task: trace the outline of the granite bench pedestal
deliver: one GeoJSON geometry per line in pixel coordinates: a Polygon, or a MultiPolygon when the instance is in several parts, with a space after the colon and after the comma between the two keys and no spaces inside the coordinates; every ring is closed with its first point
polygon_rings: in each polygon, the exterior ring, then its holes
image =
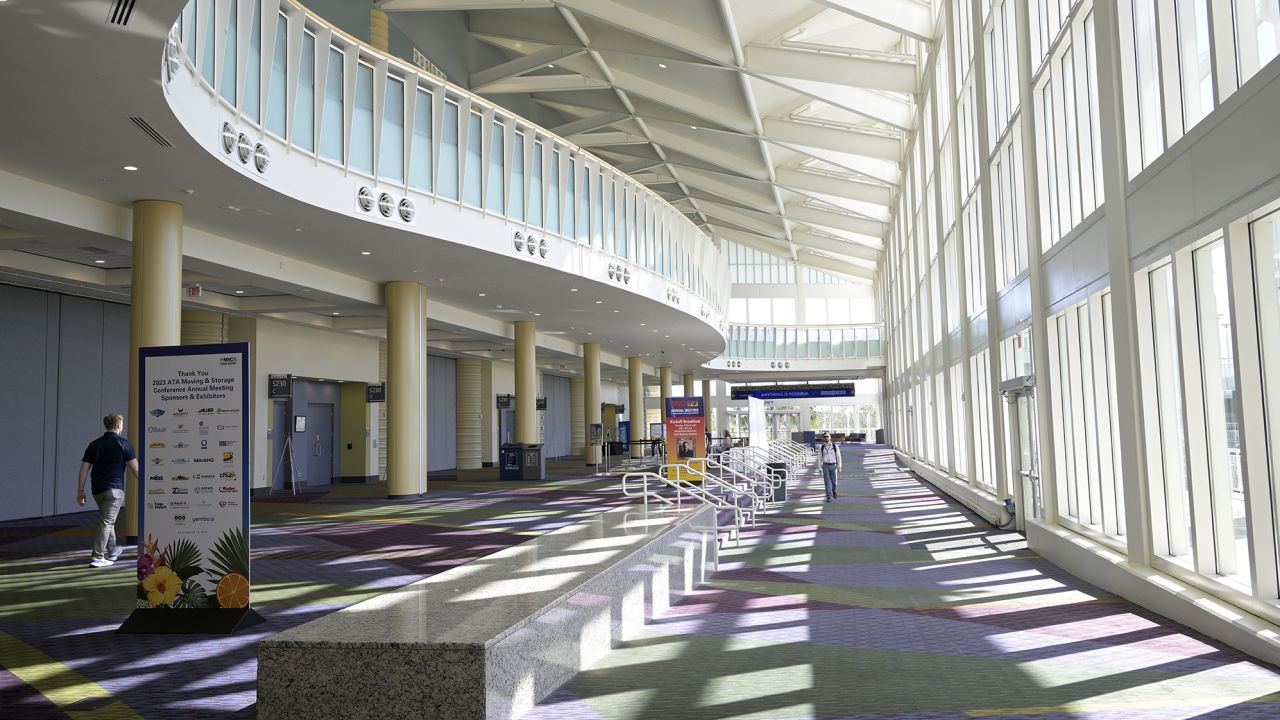
{"type": "Polygon", "coordinates": [[[264,639],[259,646],[257,715],[271,720],[378,719],[404,718],[450,720],[517,718],[621,641],[631,638],[646,619],[667,609],[672,600],[704,583],[716,566],[717,550],[714,510],[707,505],[684,511],[648,514],[634,506],[614,509],[264,639]]]}

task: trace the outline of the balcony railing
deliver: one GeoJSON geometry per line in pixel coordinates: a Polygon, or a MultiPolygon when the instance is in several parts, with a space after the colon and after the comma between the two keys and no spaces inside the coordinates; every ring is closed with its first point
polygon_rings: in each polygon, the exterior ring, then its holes
{"type": "MultiPolygon", "coordinates": [[[[609,280],[631,282],[631,267],[648,270],[722,311],[730,287],[727,264],[710,237],[656,193],[569,141],[402,59],[377,50],[342,32],[291,0],[190,0],[171,31],[165,74],[170,81],[184,68],[207,92],[210,100],[236,117],[221,129],[229,148],[240,148],[241,163],[253,161],[262,180],[269,183],[272,154],[289,152],[343,170],[348,177],[375,188],[368,198],[358,199],[367,213],[411,226],[419,204],[438,203],[458,205],[504,221],[526,232],[556,237],[620,260],[609,266],[609,280]]],[[[529,242],[529,254],[543,249],[529,242]]]]}
{"type": "Polygon", "coordinates": [[[729,344],[722,358],[752,360],[811,360],[870,359],[883,357],[882,325],[875,324],[848,326],[777,326],[729,325],[729,344]]]}

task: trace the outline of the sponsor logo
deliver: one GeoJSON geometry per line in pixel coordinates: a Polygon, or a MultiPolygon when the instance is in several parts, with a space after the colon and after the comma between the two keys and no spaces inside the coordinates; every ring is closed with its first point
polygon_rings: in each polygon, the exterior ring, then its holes
{"type": "Polygon", "coordinates": [[[219,492],[224,493],[233,493],[238,492],[239,488],[235,486],[227,485],[219,487],[219,492]]]}
{"type": "Polygon", "coordinates": [[[219,358],[219,366],[230,366],[238,364],[239,356],[224,356],[219,358]]]}
{"type": "Polygon", "coordinates": [[[188,415],[188,412],[183,408],[179,408],[172,412],[172,416],[177,417],[184,417],[188,415]]]}
{"type": "Polygon", "coordinates": [[[172,446],[176,449],[184,449],[188,447],[187,443],[183,441],[179,441],[172,446]]]}
{"type": "Polygon", "coordinates": [[[175,475],[171,478],[171,481],[187,481],[191,479],[188,475],[179,474],[175,475]]]}
{"type": "Polygon", "coordinates": [[[162,416],[165,414],[165,410],[158,408],[149,411],[150,415],[157,418],[162,416]]]}
{"type": "Polygon", "coordinates": [[[193,523],[211,523],[215,521],[215,518],[211,516],[198,516],[193,518],[193,523]]]}
{"type": "Polygon", "coordinates": [[[173,521],[175,525],[181,525],[185,524],[187,520],[187,516],[184,514],[175,514],[173,517],[173,521]]]}
{"type": "Polygon", "coordinates": [[[225,471],[220,473],[219,477],[224,478],[231,479],[235,479],[237,476],[234,471],[225,471]]]}
{"type": "Polygon", "coordinates": [[[166,503],[158,501],[148,502],[147,505],[148,509],[166,509],[167,507],[166,503]]]}
{"type": "Polygon", "coordinates": [[[174,509],[185,509],[189,507],[188,501],[172,501],[169,506],[174,509]]]}
{"type": "Polygon", "coordinates": [[[215,409],[211,407],[207,408],[202,408],[197,411],[197,415],[211,415],[215,413],[215,409]]]}
{"type": "Polygon", "coordinates": [[[177,424],[173,430],[174,434],[188,434],[189,430],[185,424],[177,424]]]}
{"type": "Polygon", "coordinates": [[[201,508],[208,508],[212,507],[212,503],[207,500],[203,500],[196,502],[196,507],[201,508]]]}
{"type": "Polygon", "coordinates": [[[226,451],[222,453],[222,458],[224,463],[230,463],[234,462],[235,456],[234,452],[226,451]]]}
{"type": "Polygon", "coordinates": [[[225,500],[223,501],[219,501],[218,505],[223,508],[233,507],[238,507],[239,505],[238,501],[232,500],[225,500]]]}
{"type": "Polygon", "coordinates": [[[148,489],[148,495],[162,495],[166,494],[165,488],[160,487],[153,487],[148,489]]]}
{"type": "Polygon", "coordinates": [[[240,410],[237,408],[228,409],[222,408],[217,409],[217,414],[239,414],[240,410]]]}
{"type": "Polygon", "coordinates": [[[208,441],[207,439],[203,439],[200,441],[200,445],[201,449],[207,449],[208,447],[208,441]]]}
{"type": "Polygon", "coordinates": [[[158,457],[152,457],[150,459],[153,465],[158,466],[163,464],[163,460],[158,457]]]}
{"type": "Polygon", "coordinates": [[[176,487],[171,489],[171,494],[176,495],[183,495],[188,494],[188,490],[185,488],[176,487]]]}
{"type": "Polygon", "coordinates": [[[187,459],[182,457],[174,458],[170,461],[173,464],[185,464],[189,461],[187,459]]]}
{"type": "Polygon", "coordinates": [[[194,489],[196,494],[206,494],[214,492],[214,486],[196,486],[194,489]]]}
{"type": "Polygon", "coordinates": [[[221,430],[238,429],[240,425],[225,425],[219,424],[217,427],[218,430],[223,431],[221,430]]]}
{"type": "Polygon", "coordinates": [[[162,449],[166,447],[165,443],[161,442],[151,442],[148,447],[152,449],[162,449]]]}
{"type": "Polygon", "coordinates": [[[203,426],[198,429],[198,434],[203,435],[208,435],[210,431],[208,427],[203,427],[203,426]]]}
{"type": "Polygon", "coordinates": [[[199,463],[210,463],[214,462],[214,457],[204,457],[202,458],[195,458],[192,462],[199,463]]]}
{"type": "Polygon", "coordinates": [[[233,447],[238,444],[238,440],[222,440],[217,444],[221,447],[233,447]]]}
{"type": "Polygon", "coordinates": [[[160,474],[155,474],[147,478],[153,482],[161,482],[164,480],[164,476],[160,474]]]}
{"type": "Polygon", "coordinates": [[[152,425],[147,427],[147,433],[163,433],[168,432],[169,428],[166,426],[152,425]]]}

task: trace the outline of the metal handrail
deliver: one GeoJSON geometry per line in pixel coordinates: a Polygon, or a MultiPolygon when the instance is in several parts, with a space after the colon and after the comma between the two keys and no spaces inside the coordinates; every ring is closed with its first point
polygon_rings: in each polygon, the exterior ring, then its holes
{"type": "Polygon", "coordinates": [[[709,470],[716,470],[722,473],[721,480],[723,480],[723,473],[728,473],[731,477],[739,479],[742,483],[754,489],[755,502],[758,511],[763,512],[767,510],[768,505],[773,504],[774,490],[777,485],[768,479],[762,479],[754,478],[723,463],[718,458],[706,458],[706,464],[709,470]]]}
{"type": "MultiPolygon", "coordinates": [[[[682,507],[684,495],[703,504],[710,505],[717,510],[729,510],[733,512],[734,521],[731,527],[722,527],[717,520],[717,531],[728,531],[732,540],[736,543],[740,540],[740,531],[746,520],[742,508],[688,482],[669,478],[652,471],[626,473],[622,479],[622,490],[625,497],[642,497],[647,512],[650,498],[665,504],[666,507],[682,507]],[[660,487],[676,490],[676,499],[674,500],[661,494],[658,489],[649,489],[650,481],[658,483],[660,487]],[[637,477],[643,481],[638,492],[634,487],[634,481],[637,477]]],[[[754,527],[754,512],[751,512],[751,522],[754,527]]]]}

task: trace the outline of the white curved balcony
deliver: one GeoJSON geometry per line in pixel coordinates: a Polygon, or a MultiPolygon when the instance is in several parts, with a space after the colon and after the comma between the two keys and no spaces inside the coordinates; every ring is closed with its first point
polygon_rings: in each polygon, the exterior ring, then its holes
{"type": "MultiPolygon", "coordinates": [[[[699,333],[702,349],[721,341],[728,327],[722,318],[730,287],[727,263],[709,237],[657,194],[579,147],[483,99],[348,36],[290,0],[190,0],[174,26],[167,45],[164,72],[165,96],[176,117],[199,145],[241,175],[296,200],[378,226],[413,233],[425,240],[487,251],[520,262],[589,279],[648,298],[701,321],[716,334],[699,333]]],[[[466,258],[454,248],[442,248],[445,257],[466,258]]]]}

